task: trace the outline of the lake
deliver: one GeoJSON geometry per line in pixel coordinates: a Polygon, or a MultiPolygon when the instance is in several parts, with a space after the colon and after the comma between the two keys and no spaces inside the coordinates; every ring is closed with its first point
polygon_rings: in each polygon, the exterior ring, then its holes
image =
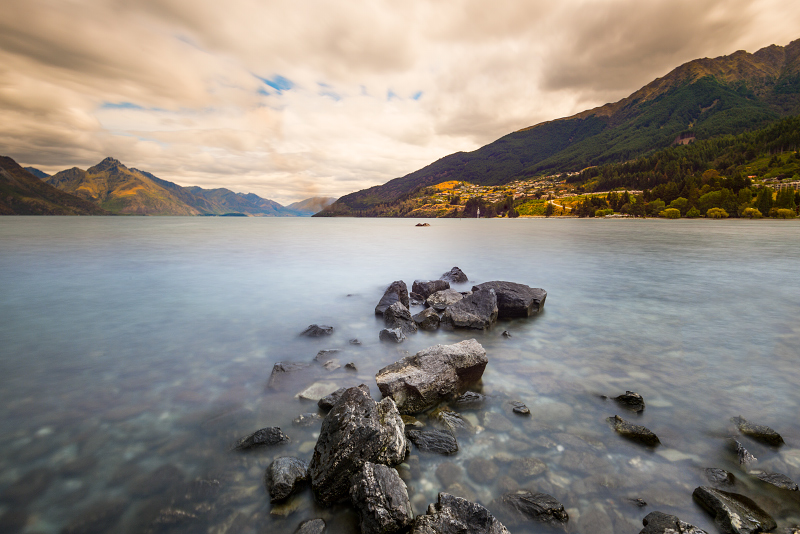
{"type": "MultiPolygon", "coordinates": [[[[347,505],[319,508],[306,490],[282,505],[270,505],[263,473],[273,458],[290,454],[309,460],[320,426],[298,427],[291,422],[301,413],[318,411],[315,403],[295,396],[316,381],[332,388],[366,383],[379,400],[374,376],[381,367],[430,346],[476,338],[490,359],[479,388],[489,398],[482,410],[464,413],[477,432],[459,438],[460,452],[448,457],[411,450],[411,458],[399,467],[418,515],[447,487],[484,505],[514,486],[549,493],[562,502],[570,515],[568,532],[639,532],[646,514],[658,509],[714,533],[713,518],[692,501],[693,489],[709,483],[703,468],[725,468],[737,477],[732,491],[749,496],[774,517],[781,528],[800,524],[800,500],[795,492],[775,488],[753,477],[753,470],[782,473],[800,482],[800,224],[796,221],[439,219],[420,229],[409,219],[126,218],[0,217],[0,530],[4,532],[293,532],[303,519],[323,517],[330,533],[357,532],[357,516],[347,505]],[[374,307],[393,280],[435,279],[457,265],[471,280],[453,287],[463,292],[484,281],[506,280],[546,289],[545,309],[534,318],[499,321],[491,331],[418,332],[399,345],[380,343],[374,307]],[[316,363],[278,389],[266,388],[273,365],[278,361],[311,362],[322,349],[337,349],[341,367],[329,371],[316,363]],[[264,426],[279,426],[293,439],[290,445],[244,453],[229,450],[236,440],[264,426]],[[662,445],[651,449],[618,436],[605,420],[614,414],[655,431],[662,445]],[[740,434],[730,419],[736,415],[779,431],[787,444],[774,449],[740,434]],[[642,394],[647,406],[641,415],[623,409],[610,399],[629,390],[642,394]],[[547,468],[527,478],[509,467],[515,458],[539,458],[547,468]],[[312,340],[298,335],[311,323],[335,326],[333,336],[312,340]],[[735,437],[759,460],[748,468],[739,464],[730,437],[735,437]],[[487,475],[469,467],[474,458],[491,459],[497,468],[487,475]],[[509,400],[523,401],[531,410],[529,417],[510,413],[509,400]]],[[[540,532],[535,524],[512,532],[540,532]]]]}

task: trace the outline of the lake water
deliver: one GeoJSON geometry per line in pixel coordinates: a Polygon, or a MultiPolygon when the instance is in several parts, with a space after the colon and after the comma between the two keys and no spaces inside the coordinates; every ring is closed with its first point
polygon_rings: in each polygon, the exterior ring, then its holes
{"type": "MultiPolygon", "coordinates": [[[[536,220],[430,220],[430,228],[405,219],[105,218],[2,217],[0,229],[0,531],[33,533],[78,532],[293,532],[303,519],[323,517],[330,533],[357,532],[357,516],[346,506],[318,508],[307,489],[284,505],[271,505],[263,482],[264,470],[276,456],[295,455],[309,460],[320,423],[303,429],[291,423],[300,413],[316,411],[316,404],[294,396],[315,381],[334,387],[367,384],[379,399],[374,374],[383,366],[431,345],[477,338],[490,358],[481,386],[490,399],[481,411],[465,413],[478,432],[459,439],[460,451],[450,458],[413,451],[402,468],[416,514],[445,489],[443,462],[461,479],[453,490],[484,504],[516,485],[556,496],[569,511],[568,532],[637,533],[647,512],[660,509],[714,533],[713,519],[692,501],[693,489],[709,483],[701,469],[715,466],[736,474],[735,492],[748,495],[774,516],[780,528],[800,524],[800,500],[795,492],[773,488],[740,467],[728,438],[735,435],[759,459],[749,469],[782,473],[800,482],[800,224],[793,221],[536,220]],[[459,291],[489,280],[509,280],[548,290],[545,310],[534,318],[500,322],[490,331],[419,332],[397,346],[378,342],[381,321],[372,312],[387,285],[395,280],[433,279],[457,265],[471,278],[459,291]],[[358,371],[314,365],[278,391],[265,387],[275,361],[311,362],[321,349],[342,349],[335,357],[355,364],[358,371]],[[291,445],[244,454],[229,451],[235,440],[265,426],[280,426],[292,439],[291,445]],[[663,444],[653,449],[622,439],[605,420],[615,414],[655,431],[663,444]],[[787,444],[776,450],[739,435],[730,418],[738,415],[781,432],[787,444]],[[640,416],[601,396],[614,397],[630,389],[642,394],[648,407],[640,416]],[[528,479],[509,467],[509,460],[526,457],[541,459],[548,469],[528,479]],[[335,326],[335,335],[324,339],[298,337],[312,323],[335,326]],[[478,476],[469,464],[475,458],[493,459],[497,472],[478,476]],[[533,412],[527,418],[510,413],[509,400],[523,401],[533,412]]],[[[540,532],[535,525],[513,532],[540,532]]]]}

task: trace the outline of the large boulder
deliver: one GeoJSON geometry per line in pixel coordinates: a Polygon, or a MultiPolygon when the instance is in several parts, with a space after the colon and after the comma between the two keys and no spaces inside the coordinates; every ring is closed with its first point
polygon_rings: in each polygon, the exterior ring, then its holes
{"type": "Polygon", "coordinates": [[[441,275],[440,279],[453,283],[464,283],[468,282],[468,277],[460,268],[456,266],[449,271],[441,275]]]}
{"type": "Polygon", "coordinates": [[[387,329],[393,329],[400,328],[404,334],[415,333],[417,332],[417,325],[414,321],[407,307],[399,302],[395,302],[384,311],[383,316],[387,329]]]}
{"type": "Polygon", "coordinates": [[[309,467],[313,492],[318,502],[324,505],[330,505],[347,497],[351,478],[366,461],[394,466],[404,460],[408,450],[404,424],[393,400],[387,397],[378,404],[371,398],[368,387],[363,384],[345,391],[324,419],[309,467]]]}
{"type": "Polygon", "coordinates": [[[413,523],[414,516],[411,506],[406,486],[395,469],[384,465],[365,462],[351,480],[350,497],[360,516],[361,534],[391,534],[405,529],[413,523]]]}
{"type": "Polygon", "coordinates": [[[775,520],[748,497],[739,494],[728,492],[705,486],[694,489],[693,497],[698,503],[715,517],[715,522],[722,532],[737,534],[754,534],[760,532],[767,532],[777,527],[775,520]]]}
{"type": "Polygon", "coordinates": [[[498,316],[497,296],[492,288],[487,290],[478,290],[447,307],[441,319],[441,325],[453,328],[468,328],[482,330],[490,328],[495,322],[498,316]]]}
{"type": "Polygon", "coordinates": [[[545,290],[540,288],[532,288],[526,285],[511,282],[499,281],[492,281],[477,285],[472,287],[472,291],[494,289],[497,296],[498,306],[498,313],[500,318],[523,317],[528,317],[539,312],[543,308],[547,294],[545,290]]]}
{"type": "Polygon", "coordinates": [[[485,350],[474,338],[450,345],[436,345],[404,358],[378,371],[376,381],[383,396],[392,398],[401,413],[408,414],[418,413],[432,407],[441,401],[463,392],[467,387],[480,379],[488,362],[485,350]]]}
{"type": "Polygon", "coordinates": [[[684,522],[677,517],[657,511],[653,511],[643,518],[642,522],[645,528],[641,530],[639,534],[708,534],[704,530],[684,522]]]}
{"type": "Polygon", "coordinates": [[[420,295],[423,299],[427,299],[432,294],[438,291],[450,288],[449,282],[442,280],[415,280],[412,285],[412,292],[420,295]]]}
{"type": "Polygon", "coordinates": [[[568,521],[569,517],[563,505],[553,497],[545,493],[536,493],[526,490],[520,490],[506,493],[495,499],[490,506],[508,526],[516,526],[531,522],[545,523],[553,526],[562,525],[568,521]]]}
{"type": "Polygon", "coordinates": [[[447,289],[438,291],[430,295],[426,300],[426,304],[437,311],[444,311],[449,306],[463,299],[464,295],[456,290],[450,289],[447,289]]]}
{"type": "Polygon", "coordinates": [[[411,534],[510,534],[502,523],[493,516],[487,509],[480,505],[441,491],[438,495],[438,502],[429,505],[426,515],[419,515],[414,522],[411,534]]]}
{"type": "Polygon", "coordinates": [[[306,462],[294,457],[279,457],[272,462],[267,469],[265,475],[266,484],[271,498],[271,502],[281,501],[302,487],[308,480],[308,471],[306,462]]]}
{"type": "Polygon", "coordinates": [[[395,281],[385,290],[384,294],[375,309],[375,315],[383,315],[387,308],[396,302],[403,304],[406,308],[410,307],[408,290],[404,281],[395,281]]]}

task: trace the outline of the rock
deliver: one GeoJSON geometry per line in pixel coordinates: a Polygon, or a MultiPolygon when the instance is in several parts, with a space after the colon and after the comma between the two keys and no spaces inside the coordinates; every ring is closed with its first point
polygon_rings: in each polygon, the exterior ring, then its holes
{"type": "Polygon", "coordinates": [[[523,479],[535,477],[546,471],[547,467],[543,461],[537,458],[530,457],[514,459],[510,464],[509,472],[514,477],[518,479],[523,479]]]}
{"type": "Polygon", "coordinates": [[[526,285],[511,282],[497,281],[493,281],[473,286],[472,291],[493,289],[497,295],[498,318],[528,317],[539,312],[543,308],[547,295],[546,291],[540,288],[532,288],[526,285]]]}
{"type": "Polygon", "coordinates": [[[702,507],[715,516],[715,523],[722,532],[737,534],[754,534],[760,532],[767,532],[777,527],[775,520],[748,497],[734,493],[727,492],[709,487],[702,486],[695,489],[692,495],[695,501],[699,503],[702,507]]]}
{"type": "Polygon", "coordinates": [[[387,288],[375,309],[375,315],[382,315],[390,306],[396,302],[399,302],[408,309],[410,307],[408,291],[406,284],[402,281],[395,281],[387,288]]]}
{"type": "Polygon", "coordinates": [[[615,431],[625,438],[642,443],[649,446],[656,446],[660,444],[658,437],[650,430],[642,426],[633,424],[616,415],[607,419],[613,426],[615,431]]]}
{"type": "Polygon", "coordinates": [[[410,415],[403,414],[401,417],[407,430],[414,429],[421,429],[426,427],[426,424],[420,421],[416,418],[410,415]]]}
{"type": "Polygon", "coordinates": [[[498,316],[497,297],[492,289],[482,291],[475,291],[470,295],[463,298],[446,309],[441,319],[441,325],[455,328],[467,328],[485,330],[491,327],[495,322],[498,316]]]}
{"type": "Polygon", "coordinates": [[[486,485],[495,479],[499,472],[498,466],[491,460],[484,458],[476,457],[478,458],[472,458],[467,464],[467,474],[476,482],[483,485],[486,485]]]}
{"type": "Polygon", "coordinates": [[[447,289],[438,291],[430,295],[426,300],[427,305],[437,311],[444,311],[449,306],[463,299],[465,297],[459,292],[452,289],[447,289]]]}
{"type": "Polygon", "coordinates": [[[440,319],[438,313],[432,308],[426,308],[426,309],[417,314],[412,317],[413,321],[416,323],[418,328],[427,331],[434,331],[438,329],[440,325],[440,319]]]}
{"type": "Polygon", "coordinates": [[[309,363],[301,362],[278,362],[274,364],[267,386],[269,389],[276,389],[280,387],[287,374],[294,373],[306,369],[311,366],[309,363]]]}
{"type": "Polygon", "coordinates": [[[741,417],[735,417],[731,419],[738,428],[740,432],[758,441],[777,447],[784,444],[783,437],[770,427],[750,423],[741,417]]]}
{"type": "Polygon", "coordinates": [[[324,363],[332,359],[333,356],[337,354],[342,351],[339,349],[323,349],[318,352],[314,359],[315,362],[324,363]]]}
{"type": "Polygon", "coordinates": [[[308,337],[319,337],[332,335],[335,329],[331,326],[311,324],[300,335],[308,337]]]}
{"type": "Polygon", "coordinates": [[[653,511],[646,516],[642,521],[645,528],[641,530],[639,534],[707,534],[705,531],[685,522],[681,521],[678,517],[657,511],[653,511]]]}
{"type": "Polygon", "coordinates": [[[569,517],[562,504],[553,497],[545,493],[534,493],[527,490],[518,490],[518,491],[506,493],[495,499],[490,505],[498,514],[505,524],[513,527],[530,522],[544,523],[553,526],[563,525],[568,521],[569,517]]]}
{"type": "Polygon", "coordinates": [[[348,388],[342,387],[331,393],[319,399],[318,403],[318,407],[323,410],[327,411],[331,409],[339,399],[342,395],[348,388]]]}
{"type": "Polygon", "coordinates": [[[406,486],[395,469],[383,465],[365,462],[357,473],[353,475],[350,488],[350,497],[353,504],[359,513],[361,530],[362,534],[391,534],[402,530],[411,525],[414,517],[406,486]]]}
{"type": "Polygon", "coordinates": [[[338,359],[333,359],[326,361],[323,365],[323,366],[326,370],[330,372],[335,370],[341,367],[341,365],[338,359]]]}
{"type": "Polygon", "coordinates": [[[514,429],[514,426],[508,418],[501,414],[496,412],[485,412],[483,420],[484,426],[490,430],[497,432],[509,432],[514,429]]]}
{"type": "Polygon", "coordinates": [[[414,226],[417,227],[430,227],[430,224],[428,223],[418,223],[414,226]]]}
{"type": "Polygon", "coordinates": [[[379,338],[381,341],[388,342],[400,343],[405,340],[405,336],[401,328],[397,328],[393,329],[384,329],[379,332],[379,338]]]}
{"type": "Polygon", "coordinates": [[[376,380],[382,395],[393,399],[401,413],[412,414],[421,412],[457,394],[481,378],[488,360],[484,349],[474,338],[450,345],[435,345],[383,368],[376,375],[376,380]]]}
{"type": "Polygon", "coordinates": [[[564,452],[561,460],[560,465],[570,470],[577,471],[590,474],[608,470],[611,465],[606,457],[592,450],[575,450],[571,449],[564,452]]]}
{"type": "Polygon", "coordinates": [[[642,395],[632,391],[627,391],[624,395],[617,396],[614,399],[620,406],[638,413],[642,412],[645,408],[645,404],[642,395]]]}
{"type": "Polygon", "coordinates": [[[439,279],[454,283],[464,283],[468,282],[468,277],[461,269],[457,267],[453,267],[451,270],[441,275],[439,279]]]}
{"type": "Polygon", "coordinates": [[[438,291],[450,288],[449,282],[442,280],[435,280],[431,281],[427,280],[415,280],[412,285],[412,292],[421,296],[423,300],[427,299],[432,294],[438,291]]]}
{"type": "Polygon", "coordinates": [[[741,465],[748,465],[757,461],[757,458],[753,455],[736,439],[732,439],[732,443],[735,450],[737,454],[739,463],[741,465]]]}
{"type": "Polygon", "coordinates": [[[779,473],[755,473],[755,476],[759,479],[776,487],[792,491],[798,491],[798,485],[791,479],[787,476],[779,473]]]}
{"type": "Polygon", "coordinates": [[[420,306],[425,304],[425,297],[422,296],[417,293],[411,292],[409,295],[410,298],[410,302],[411,306],[420,306]]]}
{"type": "Polygon", "coordinates": [[[414,522],[411,534],[509,534],[508,530],[485,508],[477,504],[444,492],[439,492],[437,503],[429,505],[426,515],[419,515],[414,522]]]}
{"type": "Polygon", "coordinates": [[[344,499],[348,494],[351,477],[359,470],[365,461],[395,466],[403,461],[408,451],[404,425],[393,400],[387,397],[377,404],[370,396],[369,388],[363,384],[346,390],[324,419],[309,467],[313,490],[317,501],[324,505],[329,505],[344,499]]]}
{"type": "Polygon", "coordinates": [[[519,401],[509,401],[509,403],[512,407],[512,412],[521,415],[530,415],[530,409],[523,403],[519,401]]]}
{"type": "Polygon", "coordinates": [[[306,462],[294,457],[279,457],[272,462],[267,469],[265,475],[265,481],[271,498],[271,502],[279,502],[298,490],[309,480],[308,469],[306,462]]]}
{"type": "Polygon", "coordinates": [[[412,318],[408,308],[399,302],[395,302],[384,311],[383,316],[385,325],[389,329],[393,329],[400,328],[404,334],[416,333],[417,329],[417,324],[412,318]]]}
{"type": "Polygon", "coordinates": [[[511,338],[512,336],[512,335],[508,330],[504,330],[501,335],[506,338],[511,338]]]}
{"type": "Polygon", "coordinates": [[[470,391],[467,391],[455,399],[452,403],[454,407],[460,410],[479,410],[483,407],[486,397],[482,394],[470,391]]]}
{"type": "Polygon", "coordinates": [[[407,433],[410,441],[421,451],[426,452],[430,452],[447,455],[455,454],[459,448],[456,438],[451,432],[442,430],[409,430],[407,433]]]}
{"type": "Polygon", "coordinates": [[[300,524],[294,534],[322,534],[325,530],[326,525],[323,519],[318,518],[304,521],[300,524]]]}
{"type": "Polygon", "coordinates": [[[345,365],[345,369],[352,371],[356,371],[358,370],[356,365],[354,362],[350,362],[346,364],[345,365]]]}
{"type": "Polygon", "coordinates": [[[439,407],[428,415],[429,419],[433,421],[440,427],[457,435],[468,435],[476,433],[473,425],[459,414],[445,407],[439,407]]]}
{"type": "Polygon", "coordinates": [[[715,468],[704,468],[704,473],[709,482],[716,486],[733,486],[735,483],[735,476],[731,473],[723,469],[715,468]]]}
{"type": "Polygon", "coordinates": [[[457,464],[450,462],[443,462],[436,468],[435,475],[442,485],[445,488],[462,481],[463,475],[463,469],[457,464]]]}
{"type": "Polygon", "coordinates": [[[515,479],[511,477],[506,475],[499,478],[497,482],[497,486],[498,490],[504,493],[516,491],[516,490],[520,489],[520,485],[515,479]]]}
{"type": "MultiPolygon", "coordinates": [[[[349,344],[354,345],[362,345],[362,342],[356,338],[354,338],[349,340],[349,344]]],[[[322,521],[321,518],[320,521],[322,521]]]]}
{"type": "Polygon", "coordinates": [[[317,402],[322,398],[337,390],[336,383],[328,382],[315,382],[296,395],[297,398],[317,402]]]}
{"type": "Polygon", "coordinates": [[[80,534],[106,532],[114,532],[113,528],[122,516],[129,503],[121,499],[110,500],[98,502],[75,514],[75,518],[66,526],[61,530],[61,534],[80,534]]]}
{"type": "Polygon", "coordinates": [[[645,501],[641,498],[628,498],[627,501],[636,506],[641,508],[647,506],[647,502],[645,501]]]}
{"type": "Polygon", "coordinates": [[[287,443],[291,440],[287,435],[283,433],[279,427],[265,427],[239,440],[232,450],[245,450],[258,447],[279,445],[280,444],[287,443]]]}

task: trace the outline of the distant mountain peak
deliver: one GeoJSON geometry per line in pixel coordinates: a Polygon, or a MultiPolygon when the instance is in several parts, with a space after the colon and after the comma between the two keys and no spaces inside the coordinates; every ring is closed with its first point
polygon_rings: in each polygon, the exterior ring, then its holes
{"type": "Polygon", "coordinates": [[[96,165],[88,169],[88,172],[95,173],[113,170],[117,168],[127,169],[120,161],[116,159],[111,157],[107,157],[96,165]]]}

